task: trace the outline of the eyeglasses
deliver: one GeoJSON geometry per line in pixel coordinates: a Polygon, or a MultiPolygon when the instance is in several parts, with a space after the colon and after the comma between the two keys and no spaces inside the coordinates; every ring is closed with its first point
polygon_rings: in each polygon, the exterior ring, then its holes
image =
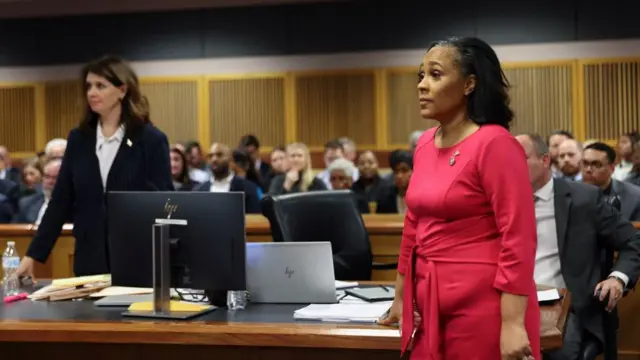
{"type": "Polygon", "coordinates": [[[603,168],[606,165],[599,161],[592,161],[582,160],[581,163],[582,167],[585,168],[591,168],[595,170],[599,170],[603,168]]]}

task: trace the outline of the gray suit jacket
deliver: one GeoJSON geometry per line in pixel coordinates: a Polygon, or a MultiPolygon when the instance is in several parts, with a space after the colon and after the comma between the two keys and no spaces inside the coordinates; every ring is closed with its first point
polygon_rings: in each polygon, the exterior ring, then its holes
{"type": "Polygon", "coordinates": [[[612,189],[619,198],[621,203],[621,210],[622,214],[627,220],[634,221],[640,221],[640,187],[633,184],[612,179],[612,189]]]}
{"type": "Polygon", "coordinates": [[[29,223],[33,224],[37,220],[38,214],[45,200],[44,194],[41,192],[36,192],[36,193],[22,198],[19,202],[19,210],[14,219],[14,223],[29,223]]]}
{"type": "Polygon", "coordinates": [[[604,341],[603,321],[604,307],[593,295],[596,286],[602,279],[604,273],[619,271],[629,277],[628,287],[634,286],[640,272],[640,236],[632,224],[606,202],[603,192],[595,186],[554,178],[554,191],[555,213],[561,270],[568,289],[572,294],[572,311],[578,315],[583,326],[592,333],[604,341]],[[618,258],[611,269],[603,269],[603,254],[608,251],[618,250],[618,258]]]}

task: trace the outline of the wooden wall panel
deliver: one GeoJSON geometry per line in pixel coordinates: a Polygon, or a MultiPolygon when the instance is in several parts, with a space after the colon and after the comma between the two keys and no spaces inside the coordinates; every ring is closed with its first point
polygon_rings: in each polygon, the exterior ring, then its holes
{"type": "Polygon", "coordinates": [[[198,105],[197,101],[198,85],[197,81],[173,80],[143,80],[141,83],[141,91],[149,99],[151,121],[168,136],[170,142],[194,140],[198,138],[198,105]]]}
{"type": "Polygon", "coordinates": [[[586,138],[609,140],[617,139],[621,134],[634,130],[638,130],[640,126],[640,60],[631,60],[627,61],[610,61],[598,63],[585,63],[581,64],[584,80],[584,113],[586,124],[586,138]]]}
{"type": "Polygon", "coordinates": [[[45,84],[45,110],[46,140],[48,141],[54,138],[66,138],[70,130],[78,125],[84,115],[83,100],[84,93],[80,85],[77,81],[65,81],[63,82],[51,82],[45,84]]]}
{"type": "Polygon", "coordinates": [[[346,136],[352,139],[361,147],[369,147],[375,143],[375,113],[376,107],[375,78],[373,72],[351,72],[342,74],[326,74],[320,75],[302,74],[297,76],[295,81],[296,99],[297,139],[311,147],[321,147],[328,141],[337,137],[346,136]]]}
{"type": "Polygon", "coordinates": [[[563,64],[506,66],[505,73],[511,85],[510,94],[512,108],[516,114],[510,130],[515,134],[524,133],[535,133],[545,136],[555,130],[561,129],[571,131],[573,127],[573,76],[573,62],[567,62],[563,64]]]}
{"type": "Polygon", "coordinates": [[[420,108],[417,87],[418,83],[417,68],[390,72],[387,79],[388,125],[387,133],[389,145],[396,147],[401,145],[408,147],[409,137],[412,132],[418,130],[423,130],[437,125],[437,121],[423,119],[420,114],[420,108]]]}
{"type": "MultiPolygon", "coordinates": [[[[209,81],[210,121],[211,138],[213,142],[221,142],[233,147],[237,145],[242,136],[249,133],[253,134],[261,140],[261,146],[270,147],[285,144],[285,86],[283,77],[266,77],[264,78],[224,79],[213,79],[209,81]]],[[[201,144],[206,148],[211,144],[201,144]]]]}
{"type": "Polygon", "coordinates": [[[32,86],[8,86],[4,87],[0,87],[0,144],[4,145],[12,152],[31,152],[35,151],[35,125],[36,121],[35,104],[35,88],[32,86]]]}

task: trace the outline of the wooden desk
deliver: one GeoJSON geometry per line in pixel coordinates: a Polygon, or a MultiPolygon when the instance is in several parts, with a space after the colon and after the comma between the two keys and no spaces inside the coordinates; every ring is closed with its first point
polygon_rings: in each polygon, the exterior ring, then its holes
{"type": "MultiPolygon", "coordinates": [[[[169,322],[123,319],[120,314],[122,309],[98,309],[89,301],[52,303],[23,301],[0,307],[0,354],[20,354],[21,359],[42,359],[44,354],[58,355],[63,353],[66,360],[104,359],[135,360],[155,356],[159,359],[169,359],[187,356],[196,359],[330,359],[335,360],[359,358],[370,360],[399,359],[400,339],[398,329],[373,325],[354,325],[292,321],[293,311],[303,305],[251,305],[245,310],[234,313],[221,309],[190,322],[169,322]]],[[[541,309],[542,345],[549,350],[555,348],[561,343],[560,334],[568,308],[569,299],[541,309]]]]}
{"type": "MultiPolygon", "coordinates": [[[[403,224],[403,218],[398,215],[364,215],[365,224],[369,232],[375,261],[382,262],[393,262],[397,261],[403,224]]],[[[619,335],[619,348],[621,356],[629,356],[629,358],[640,359],[640,347],[636,340],[636,334],[640,333],[640,294],[632,292],[619,304],[619,309],[621,321],[619,335]]],[[[36,275],[41,278],[61,278],[70,276],[72,272],[73,248],[74,240],[71,235],[71,226],[66,226],[47,264],[37,266],[36,275]]],[[[0,225],[0,247],[5,248],[5,241],[16,241],[19,253],[24,254],[29,243],[35,232],[33,225],[23,224],[0,225]]],[[[271,239],[268,221],[260,215],[247,216],[247,233],[248,241],[270,241],[271,239]]],[[[395,271],[381,271],[374,273],[374,280],[393,280],[395,276],[395,271]]],[[[633,224],[640,229],[640,223],[633,224]]]]}

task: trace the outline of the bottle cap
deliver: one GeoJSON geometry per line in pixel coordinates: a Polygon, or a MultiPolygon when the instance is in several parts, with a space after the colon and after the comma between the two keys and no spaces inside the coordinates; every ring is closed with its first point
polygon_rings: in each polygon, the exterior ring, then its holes
{"type": "Polygon", "coordinates": [[[15,245],[15,241],[9,241],[8,240],[7,245],[15,245]]]}

